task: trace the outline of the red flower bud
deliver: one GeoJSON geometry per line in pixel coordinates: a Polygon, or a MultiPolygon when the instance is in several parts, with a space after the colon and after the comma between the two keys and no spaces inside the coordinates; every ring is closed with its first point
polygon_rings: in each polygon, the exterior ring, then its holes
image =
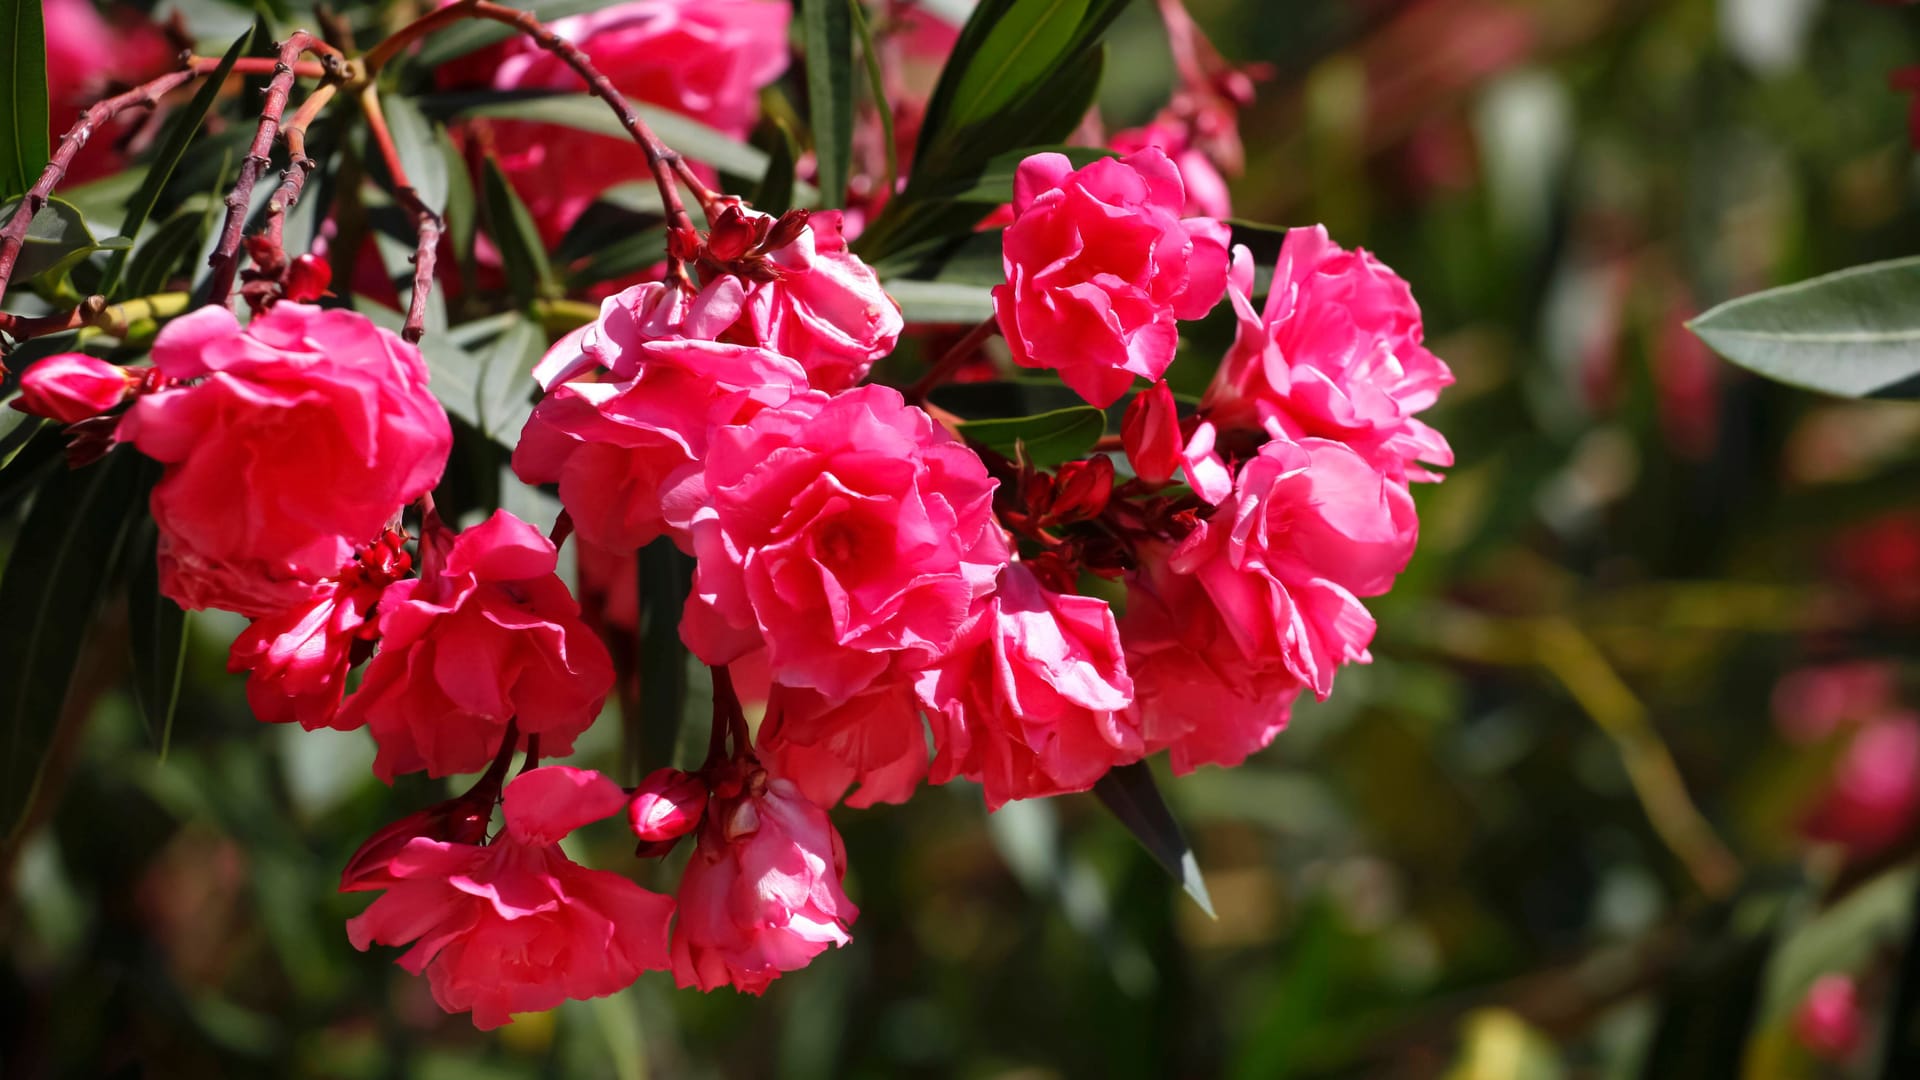
{"type": "Polygon", "coordinates": [[[1085,460],[1065,463],[1059,467],[1056,491],[1049,518],[1061,522],[1084,520],[1096,517],[1105,509],[1113,488],[1114,470],[1111,458],[1103,454],[1085,460]]]}
{"type": "Polygon", "coordinates": [[[135,380],[124,368],[84,354],[70,353],[48,357],[31,366],[20,377],[20,395],[11,404],[20,411],[70,424],[95,416],[119,404],[127,395],[135,380]]]}
{"type": "Polygon", "coordinates": [[[696,230],[686,227],[676,227],[668,231],[668,250],[671,257],[683,261],[692,261],[699,257],[701,249],[701,240],[696,230]]]}
{"type": "Polygon", "coordinates": [[[755,225],[738,206],[730,205],[716,216],[711,225],[707,241],[708,252],[711,258],[721,262],[730,262],[746,255],[754,246],[757,239],[755,225]]]}
{"type": "Polygon", "coordinates": [[[1130,463],[1143,484],[1155,488],[1165,486],[1180,467],[1182,445],[1176,403],[1168,384],[1162,379],[1148,390],[1137,395],[1129,405],[1123,418],[1122,441],[1130,463]]]}
{"type": "Polygon", "coordinates": [[[341,875],[340,892],[380,890],[392,887],[397,882],[390,872],[390,864],[413,839],[422,838],[444,842],[477,845],[485,842],[491,814],[491,796],[476,798],[471,793],[435,805],[402,818],[375,832],[349,860],[341,875]]]}
{"type": "Polygon", "coordinates": [[[638,787],[628,807],[629,822],[634,833],[643,842],[649,844],[672,841],[694,829],[704,815],[708,792],[706,784],[700,777],[670,768],[663,768],[647,776],[638,787]]]}
{"type": "Polygon", "coordinates": [[[311,302],[319,299],[326,294],[331,281],[331,269],[329,264],[309,254],[303,254],[294,260],[288,269],[285,280],[284,295],[286,299],[297,302],[311,302]]]}
{"type": "Polygon", "coordinates": [[[1854,978],[1846,974],[1830,973],[1817,978],[1794,1013],[1794,1030],[1800,1041],[1817,1056],[1832,1061],[1846,1061],[1859,1049],[1864,1037],[1864,1026],[1854,978]]]}

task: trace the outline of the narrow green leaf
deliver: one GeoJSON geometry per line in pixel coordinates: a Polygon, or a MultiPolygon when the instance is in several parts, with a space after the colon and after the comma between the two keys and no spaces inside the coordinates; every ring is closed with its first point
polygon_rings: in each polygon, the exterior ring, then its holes
{"type": "Polygon", "coordinates": [[[958,236],[928,241],[889,255],[872,265],[884,280],[901,279],[992,287],[1006,281],[1003,258],[1002,229],[968,231],[958,236]]]}
{"type": "Polygon", "coordinates": [[[762,212],[778,216],[792,207],[796,179],[795,168],[797,153],[792,133],[785,124],[776,119],[765,122],[765,129],[771,131],[771,148],[767,168],[750,200],[754,208],[762,212]]]}
{"type": "Polygon", "coordinates": [[[75,473],[51,475],[40,487],[0,579],[0,610],[9,613],[0,623],[0,829],[6,830],[9,845],[17,842],[28,811],[33,806],[44,761],[63,716],[71,682],[96,611],[109,586],[111,574],[140,495],[138,460],[125,450],[75,473]]]}
{"type": "Polygon", "coordinates": [[[546,340],[539,327],[529,319],[523,317],[512,320],[479,357],[480,375],[476,389],[478,425],[482,433],[506,446],[515,442],[533,406],[534,383],[530,372],[545,351],[546,340]]]}
{"type": "Polygon", "coordinates": [[[1909,930],[1896,985],[1886,1011],[1887,1027],[1882,1038],[1881,1075],[1888,1077],[1911,1077],[1920,1069],[1920,887],[1911,892],[1907,919],[1909,930]]]}
{"type": "Polygon", "coordinates": [[[168,218],[133,253],[126,270],[127,296],[145,296],[162,290],[184,263],[198,253],[204,238],[206,219],[205,210],[188,207],[168,218]]]}
{"type": "Polygon", "coordinates": [[[1231,242],[1235,245],[1244,245],[1248,247],[1257,265],[1268,265],[1276,261],[1289,231],[1287,227],[1247,221],[1240,219],[1227,219],[1231,232],[1231,242]]]}
{"type": "MultiPolygon", "coordinates": [[[[121,234],[137,241],[140,232],[151,215],[175,169],[183,158],[238,58],[250,48],[254,29],[250,26],[230,46],[213,72],[204,79],[191,100],[170,119],[166,134],[148,167],[140,186],[126,204],[126,212],[120,227],[121,234]]],[[[120,254],[111,260],[102,278],[101,292],[110,296],[128,261],[128,255],[120,254]]],[[[137,290],[128,295],[145,295],[137,290]]]]}
{"type": "MultiPolygon", "coordinates": [[[[83,255],[97,248],[98,244],[79,210],[64,200],[53,198],[32,218],[14,273],[21,280],[30,279],[50,270],[77,252],[83,255]]],[[[22,203],[17,199],[7,205],[3,219],[9,219],[20,210],[22,203]]]]}
{"type": "Polygon", "coordinates": [[[0,0],[0,99],[0,163],[0,200],[24,195],[37,180],[50,159],[47,65],[41,0],[0,0]]]}
{"type": "Polygon", "coordinates": [[[187,614],[176,604],[159,593],[157,558],[157,532],[149,523],[141,531],[141,542],[134,546],[128,591],[129,640],[135,698],[163,759],[168,751],[177,705],[187,645],[187,614]]]}
{"type": "Polygon", "coordinates": [[[847,0],[854,28],[860,41],[863,64],[868,80],[869,91],[882,129],[885,167],[880,190],[890,192],[894,190],[899,174],[893,111],[886,92],[884,74],[862,0],[847,0]]]}
{"type": "Polygon", "coordinates": [[[640,612],[640,686],[639,731],[627,731],[627,752],[636,759],[630,762],[630,774],[636,777],[671,763],[683,721],[688,690],[686,647],[679,634],[679,619],[691,586],[693,561],[664,536],[640,549],[638,581],[640,612]]]}
{"type": "Polygon", "coordinates": [[[490,157],[485,161],[482,208],[486,230],[500,250],[509,285],[519,306],[526,307],[538,296],[558,295],[546,252],[531,214],[510,185],[495,159],[490,157]]]}
{"type": "MultiPolygon", "coordinates": [[[[412,60],[423,69],[429,69],[513,36],[515,31],[511,26],[484,20],[467,20],[430,35],[412,60]]],[[[570,16],[594,12],[615,5],[623,0],[520,0],[510,6],[530,11],[544,23],[570,16]]]]}
{"type": "Polygon", "coordinates": [[[962,422],[957,429],[965,438],[1012,458],[1018,453],[1034,465],[1044,468],[1086,457],[1105,432],[1105,412],[1092,406],[1080,405],[1038,415],[962,422]]]}
{"type": "Polygon", "coordinates": [[[943,118],[944,122],[962,126],[983,121],[1051,71],[1072,42],[1088,9],[1089,0],[1030,0],[1026,3],[1014,4],[999,18],[957,84],[949,111],[943,118]]]}
{"type": "Polygon", "coordinates": [[[806,68],[810,125],[817,164],[822,207],[844,207],[850,166],[853,125],[852,50],[852,16],[848,6],[850,0],[799,0],[806,68]]]}
{"type": "Polygon", "coordinates": [[[477,228],[478,202],[466,160],[445,129],[438,130],[438,141],[448,186],[443,216],[445,229],[463,289],[469,293],[475,289],[474,247],[477,228]]]}
{"type": "Polygon", "coordinates": [[[416,192],[427,207],[437,213],[444,213],[449,195],[449,163],[442,149],[439,131],[411,99],[397,95],[384,98],[382,104],[402,164],[416,192]]]}
{"type": "Polygon", "coordinates": [[[1093,792],[1103,804],[1210,917],[1217,917],[1197,861],[1188,846],[1180,828],[1159,791],[1150,768],[1143,761],[1112,769],[1095,784],[1093,792]]]}
{"type": "Polygon", "coordinates": [[[1734,363],[1779,382],[1841,396],[1907,398],[1920,397],[1920,256],[1856,267],[1722,303],[1688,324],[1707,345],[1734,363]]]}
{"type": "Polygon", "coordinates": [[[884,288],[900,306],[906,322],[922,324],[974,324],[992,317],[994,312],[990,289],[981,286],[943,282],[903,280],[883,281],[884,288]]]}
{"type": "Polygon", "coordinates": [[[925,191],[924,197],[931,199],[944,199],[956,202],[977,203],[995,207],[1012,202],[1015,178],[1020,164],[1032,155],[1043,153],[1058,153],[1066,156],[1076,169],[1101,158],[1117,156],[1114,151],[1101,147],[1047,145],[1022,148],[998,155],[988,161],[977,175],[958,179],[944,189],[936,188],[925,191]]]}

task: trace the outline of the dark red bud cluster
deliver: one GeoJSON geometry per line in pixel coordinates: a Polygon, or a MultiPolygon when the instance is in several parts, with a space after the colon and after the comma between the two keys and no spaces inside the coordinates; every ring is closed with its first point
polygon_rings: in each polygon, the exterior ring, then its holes
{"type": "Polygon", "coordinates": [[[254,313],[261,313],[282,299],[298,302],[314,302],[327,295],[331,280],[331,267],[324,261],[308,253],[289,260],[280,245],[267,236],[255,235],[246,238],[244,242],[252,265],[240,274],[243,282],[240,291],[254,313]]]}
{"type": "Polygon", "coordinates": [[[704,237],[696,230],[684,227],[670,230],[668,238],[669,254],[680,261],[697,266],[704,277],[732,274],[746,281],[764,283],[776,280],[781,273],[768,257],[796,241],[806,227],[810,214],[804,209],[791,210],[777,218],[749,213],[737,199],[728,199],[724,208],[712,217],[709,230],[704,237]]]}

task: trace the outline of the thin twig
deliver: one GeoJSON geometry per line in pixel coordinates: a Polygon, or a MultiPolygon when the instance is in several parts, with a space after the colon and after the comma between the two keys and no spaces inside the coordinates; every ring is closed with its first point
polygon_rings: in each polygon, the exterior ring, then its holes
{"type": "Polygon", "coordinates": [[[305,136],[311,123],[336,94],[341,82],[337,75],[326,75],[322,83],[303,102],[300,108],[282,129],[282,136],[288,148],[289,164],[282,174],[282,184],[269,203],[265,235],[275,249],[282,249],[285,217],[297,202],[316,164],[306,151],[305,136]]]}
{"type": "Polygon", "coordinates": [[[76,156],[97,129],[122,112],[135,108],[155,106],[162,96],[194,79],[197,74],[191,70],[182,70],[163,75],[140,86],[91,106],[62,138],[50,162],[0,232],[0,296],[4,293],[24,246],[33,218],[45,207],[76,156]]]}
{"type": "MultiPolygon", "coordinates": [[[[271,58],[254,58],[242,57],[235,60],[231,71],[232,75],[277,75],[279,60],[271,58]]],[[[217,57],[193,55],[188,57],[187,64],[195,75],[210,74],[220,66],[223,58],[217,57]]],[[[318,61],[300,61],[293,65],[295,76],[305,78],[321,78],[327,74],[326,65],[318,61]]]]}
{"type": "Polygon", "coordinates": [[[388,126],[376,87],[370,83],[361,90],[361,102],[368,126],[395,186],[395,198],[409,214],[416,232],[413,286],[402,337],[410,343],[417,343],[424,334],[426,313],[436,267],[438,249],[443,227],[441,216],[425,203],[410,180],[388,126]]]}
{"type": "Polygon", "coordinates": [[[227,306],[238,270],[240,244],[254,185],[260,172],[271,163],[270,154],[295,77],[295,63],[304,52],[324,50],[324,54],[337,58],[338,54],[303,30],[295,30],[281,46],[277,63],[267,90],[267,101],[248,154],[243,160],[236,183],[226,200],[227,211],[219,241],[209,260],[212,272],[208,302],[221,306],[227,306]]]}
{"type": "Polygon", "coordinates": [[[923,405],[931,391],[943,383],[998,330],[997,319],[989,318],[978,324],[963,338],[944,354],[922,377],[909,387],[904,396],[910,404],[923,405]]]}

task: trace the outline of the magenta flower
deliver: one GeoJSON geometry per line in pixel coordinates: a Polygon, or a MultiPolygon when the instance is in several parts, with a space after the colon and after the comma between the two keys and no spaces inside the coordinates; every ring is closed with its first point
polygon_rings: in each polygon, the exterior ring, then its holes
{"type": "Polygon", "coordinates": [[[67,353],[47,357],[27,368],[20,376],[20,395],[10,403],[18,411],[70,424],[90,418],[116,406],[125,400],[135,381],[126,369],[82,353],[67,353]]]}
{"type": "Polygon", "coordinates": [[[505,831],[486,846],[421,837],[408,840],[383,867],[367,866],[355,888],[385,888],[385,893],[346,926],[355,948],[416,943],[397,962],[410,972],[427,974],[436,1002],[448,1012],[470,1011],[476,1027],[485,1030],[508,1024],[515,1013],[545,1011],[569,999],[581,1000],[618,993],[645,971],[668,968],[668,927],[675,901],[643,889],[619,874],[581,867],[562,854],[558,841],[581,826],[619,813],[628,800],[617,784],[595,772],[550,765],[524,773],[507,784],[504,794],[505,831]]]}
{"type": "Polygon", "coordinates": [[[1440,477],[1421,465],[1451,466],[1454,456],[1443,435],[1416,418],[1454,381],[1448,366],[1424,347],[1421,314],[1406,282],[1364,250],[1347,251],[1332,242],[1322,226],[1288,231],[1264,311],[1256,316],[1250,301],[1253,273],[1250,254],[1237,253],[1228,293],[1239,321],[1238,334],[1201,406],[1211,421],[1224,430],[1263,430],[1272,437],[1323,438],[1344,442],[1392,476],[1432,481],[1440,477]]]}
{"type": "Polygon", "coordinates": [[[1204,218],[1181,219],[1187,196],[1178,170],[1162,151],[1150,148],[1124,159],[1100,159],[1076,171],[1064,154],[1038,153],[1021,162],[1015,179],[1014,220],[1003,235],[1003,261],[1008,281],[994,289],[995,312],[1016,364],[1057,370],[1064,382],[1092,404],[1103,408],[1121,398],[1136,376],[1157,381],[1175,356],[1178,339],[1175,321],[1200,318],[1216,305],[1226,289],[1229,233],[1224,223],[1204,218]]]}
{"type": "Polygon", "coordinates": [[[798,970],[829,946],[848,943],[848,929],[859,913],[843,891],[846,861],[842,842],[823,809],[807,799],[791,781],[770,774],[767,769],[747,764],[744,775],[732,777],[733,795],[714,794],[678,892],[680,916],[672,936],[672,965],[677,985],[707,991],[726,985],[757,996],[783,972],[798,970]]]}
{"type": "Polygon", "coordinates": [[[437,484],[451,448],[451,431],[444,411],[427,389],[428,371],[415,348],[357,313],[282,302],[241,329],[230,311],[205,306],[168,324],[156,338],[152,356],[162,376],[187,383],[142,396],[121,420],[117,437],[168,466],[150,501],[160,533],[160,591],[188,609],[218,607],[253,616],[272,615],[308,601],[315,583],[344,566],[357,547],[376,538],[401,509],[437,484]]]}
{"type": "Polygon", "coordinates": [[[359,688],[340,709],[335,726],[345,730],[368,724],[379,747],[373,771],[384,780],[423,769],[433,776],[479,771],[495,753],[510,721],[516,720],[521,737],[539,735],[542,754],[562,757],[596,717],[613,680],[611,657],[597,636],[580,619],[576,602],[556,574],[557,550],[536,528],[501,510],[486,521],[457,535],[436,564],[433,552],[424,557],[423,576],[390,585],[380,599],[378,627],[382,639],[359,688]]]}
{"type": "Polygon", "coordinates": [[[767,260],[778,273],[771,281],[751,287],[747,310],[754,342],[795,359],[805,368],[812,389],[836,394],[857,384],[876,361],[892,352],[904,324],[898,304],[883,290],[873,269],[847,249],[839,211],[815,212],[793,242],[770,253],[767,260]]]}
{"type": "Polygon", "coordinates": [[[1115,133],[1106,141],[1111,148],[1123,155],[1132,155],[1151,147],[1166,153],[1179,171],[1185,190],[1186,200],[1181,212],[1190,216],[1223,219],[1232,216],[1231,201],[1226,180],[1214,163],[1196,143],[1183,125],[1156,118],[1144,126],[1115,133]]]}
{"type": "Polygon", "coordinates": [[[904,804],[927,775],[929,760],[924,727],[910,681],[903,677],[881,679],[839,704],[810,689],[776,685],[769,690],[765,720],[759,730],[756,744],[764,760],[816,804],[829,809],[845,796],[848,805],[858,808],[881,803],[904,804]],[[857,784],[857,791],[847,797],[848,789],[857,784]]]}
{"type": "Polygon", "coordinates": [[[639,840],[654,843],[673,840],[697,827],[705,810],[708,792],[705,782],[698,776],[670,768],[662,768],[648,775],[637,788],[627,808],[629,826],[639,840]]]}
{"type": "Polygon", "coordinates": [[[1793,1030],[1800,1042],[1815,1055],[1830,1061],[1845,1062],[1858,1052],[1865,1039],[1865,1021],[1860,1004],[1857,985],[1853,976],[1841,973],[1828,973],[1817,977],[1793,1013],[1793,1030]]]}

